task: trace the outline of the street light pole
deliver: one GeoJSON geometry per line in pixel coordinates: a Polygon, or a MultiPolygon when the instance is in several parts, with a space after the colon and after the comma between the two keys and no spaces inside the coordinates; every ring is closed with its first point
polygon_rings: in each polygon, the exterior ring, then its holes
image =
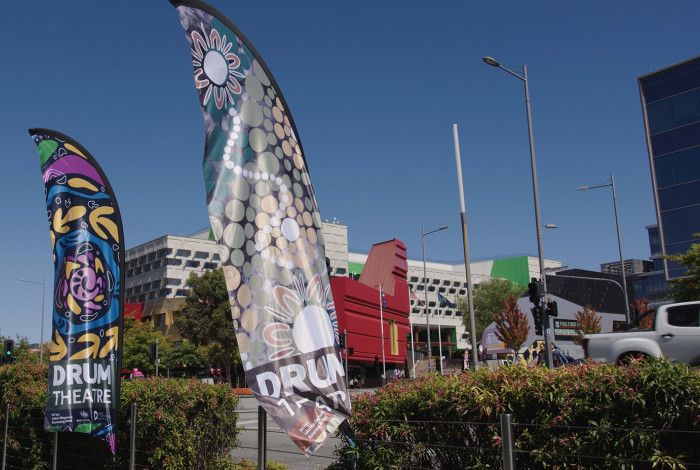
{"type": "Polygon", "coordinates": [[[421,225],[421,233],[422,253],[424,277],[424,308],[426,317],[427,329],[428,357],[428,372],[432,372],[432,346],[430,330],[430,318],[428,308],[427,274],[425,250],[425,236],[448,228],[446,225],[427,232],[426,233],[421,225]]]}
{"type": "Polygon", "coordinates": [[[581,186],[577,189],[582,191],[586,190],[610,187],[612,191],[613,203],[617,237],[622,281],[624,297],[626,322],[628,329],[631,323],[631,317],[628,294],[622,245],[618,209],[617,205],[616,190],[614,175],[612,172],[610,178],[610,182],[592,186],[581,186]]]}
{"type": "MultiPolygon", "coordinates": [[[[499,68],[519,79],[524,83],[525,102],[526,108],[528,131],[531,169],[532,183],[535,212],[535,219],[540,275],[540,279],[543,289],[543,298],[546,303],[548,297],[543,253],[539,196],[534,139],[530,101],[529,85],[526,65],[523,65],[523,74],[522,76],[510,70],[503,66],[494,59],[490,57],[483,57],[484,62],[491,66],[499,68]]],[[[545,315],[545,330],[544,334],[547,364],[550,369],[553,365],[552,350],[550,342],[551,322],[549,315],[545,315]]]]}
{"type": "Polygon", "coordinates": [[[40,325],[41,330],[40,335],[40,349],[39,347],[40,355],[40,363],[44,364],[43,363],[44,332],[45,301],[45,278],[42,278],[42,282],[33,281],[24,279],[20,279],[21,282],[42,286],[41,318],[40,325]]]}
{"type": "Polygon", "coordinates": [[[470,259],[468,238],[466,210],[465,206],[463,185],[461,163],[461,156],[459,142],[458,128],[457,124],[453,124],[453,137],[457,170],[459,196],[460,196],[461,221],[462,231],[464,260],[467,285],[468,307],[470,319],[471,364],[472,371],[476,371],[478,363],[477,358],[475,315],[473,296],[473,286],[470,267],[470,259]]]}

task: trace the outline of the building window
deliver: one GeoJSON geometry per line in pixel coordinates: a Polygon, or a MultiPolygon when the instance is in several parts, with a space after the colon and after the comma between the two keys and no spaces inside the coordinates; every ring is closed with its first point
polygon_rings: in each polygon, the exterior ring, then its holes
{"type": "Polygon", "coordinates": [[[221,259],[219,254],[218,253],[214,253],[212,257],[212,261],[220,261],[221,259]]]}
{"type": "Polygon", "coordinates": [[[178,249],[176,253],[176,256],[179,257],[188,257],[191,255],[191,251],[189,250],[182,249],[178,249]]]}
{"type": "Polygon", "coordinates": [[[186,267],[193,268],[198,268],[200,267],[200,263],[199,261],[189,260],[186,263],[186,267]]]}
{"type": "Polygon", "coordinates": [[[180,281],[179,279],[171,278],[167,278],[166,281],[166,285],[171,286],[176,286],[180,285],[180,281]]]}
{"type": "Polygon", "coordinates": [[[167,258],[166,261],[166,265],[169,266],[178,266],[182,264],[182,261],[178,259],[171,258],[167,258]]]}
{"type": "Polygon", "coordinates": [[[398,329],[395,321],[389,321],[390,331],[390,355],[398,355],[399,353],[398,333],[398,329]]]}
{"type": "Polygon", "coordinates": [[[175,294],[178,297],[185,297],[187,296],[189,291],[186,289],[178,289],[175,294]]]}
{"type": "Polygon", "coordinates": [[[217,269],[217,263],[211,262],[205,262],[203,266],[203,269],[208,270],[212,270],[217,269]]]}
{"type": "Polygon", "coordinates": [[[165,288],[159,290],[159,297],[162,298],[169,296],[171,293],[172,292],[171,289],[165,288]]]}
{"type": "Polygon", "coordinates": [[[340,275],[344,275],[347,271],[346,268],[341,268],[343,267],[336,269],[336,274],[340,275]]]}
{"type": "Polygon", "coordinates": [[[156,259],[157,254],[156,252],[152,252],[147,255],[147,261],[150,262],[156,259]]]}
{"type": "Polygon", "coordinates": [[[428,291],[430,292],[434,292],[436,290],[435,286],[432,285],[428,287],[428,291]]]}
{"type": "Polygon", "coordinates": [[[166,314],[164,313],[159,313],[161,314],[156,314],[153,318],[154,323],[154,327],[158,328],[161,327],[165,327],[166,325],[166,314]]]}
{"type": "Polygon", "coordinates": [[[194,257],[196,259],[207,259],[209,256],[209,254],[205,252],[200,251],[196,251],[194,257]]]}

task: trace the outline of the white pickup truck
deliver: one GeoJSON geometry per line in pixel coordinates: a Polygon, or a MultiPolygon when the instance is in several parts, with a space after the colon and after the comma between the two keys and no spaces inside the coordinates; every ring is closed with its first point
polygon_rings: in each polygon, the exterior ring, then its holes
{"type": "Polygon", "coordinates": [[[631,358],[642,357],[664,358],[696,366],[700,365],[700,302],[686,302],[661,306],[657,311],[653,330],[634,330],[626,332],[584,335],[583,345],[586,356],[596,361],[615,363],[623,362],[631,358]]]}

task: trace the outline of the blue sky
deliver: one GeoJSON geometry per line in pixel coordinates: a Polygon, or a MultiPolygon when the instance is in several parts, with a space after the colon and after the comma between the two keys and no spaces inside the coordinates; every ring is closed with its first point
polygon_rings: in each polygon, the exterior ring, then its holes
{"type": "MultiPolygon", "coordinates": [[[[296,121],[323,218],[335,217],[348,225],[351,250],[368,250],[372,243],[395,237],[406,242],[411,258],[420,256],[419,229],[448,224],[451,229],[429,237],[428,257],[446,260],[461,259],[458,197],[451,134],[452,122],[460,125],[465,186],[473,258],[536,252],[526,126],[520,82],[480,61],[483,55],[492,55],[511,68],[529,65],[543,223],[557,223],[559,230],[544,232],[544,254],[572,266],[594,269],[617,256],[610,191],[576,192],[576,186],[604,182],[612,170],[617,178],[625,257],[649,257],[645,225],[655,222],[649,171],[636,78],[647,72],[699,54],[697,27],[700,3],[694,1],[658,2],[507,2],[503,1],[377,2],[239,2],[218,0],[211,2],[231,18],[260,51],[281,86],[296,121]]],[[[0,333],[39,337],[40,289],[17,281],[21,277],[52,282],[52,263],[37,153],[25,130],[29,127],[50,127],[74,137],[93,153],[110,177],[122,210],[128,248],[166,233],[189,234],[207,225],[202,176],[203,125],[193,84],[189,51],[175,11],[166,0],[105,2],[24,1],[3,5],[4,24],[0,37],[4,52],[1,84],[0,131],[4,144],[3,177],[0,193],[4,206],[0,259],[0,333]]]]}

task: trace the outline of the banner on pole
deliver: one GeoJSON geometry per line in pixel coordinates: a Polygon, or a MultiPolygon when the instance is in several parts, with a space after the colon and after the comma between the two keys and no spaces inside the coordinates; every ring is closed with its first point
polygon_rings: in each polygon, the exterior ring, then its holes
{"type": "Polygon", "coordinates": [[[30,134],[37,147],[45,190],[48,222],[54,262],[54,285],[47,399],[45,413],[45,429],[58,432],[85,432],[107,441],[112,453],[116,451],[116,415],[119,402],[120,377],[119,370],[124,277],[123,263],[124,255],[122,222],[115,195],[103,171],[90,153],[70,137],[48,129],[29,129],[30,134]]]}
{"type": "Polygon", "coordinates": [[[279,87],[258,52],[231,22],[209,5],[197,0],[170,0],[177,9],[191,49],[194,79],[205,121],[206,141],[203,167],[208,211],[214,239],[219,243],[232,314],[247,382],[266,411],[305,453],[313,453],[350,414],[350,402],[339,354],[337,322],[326,263],[321,222],[304,155],[293,120],[279,87]]]}

